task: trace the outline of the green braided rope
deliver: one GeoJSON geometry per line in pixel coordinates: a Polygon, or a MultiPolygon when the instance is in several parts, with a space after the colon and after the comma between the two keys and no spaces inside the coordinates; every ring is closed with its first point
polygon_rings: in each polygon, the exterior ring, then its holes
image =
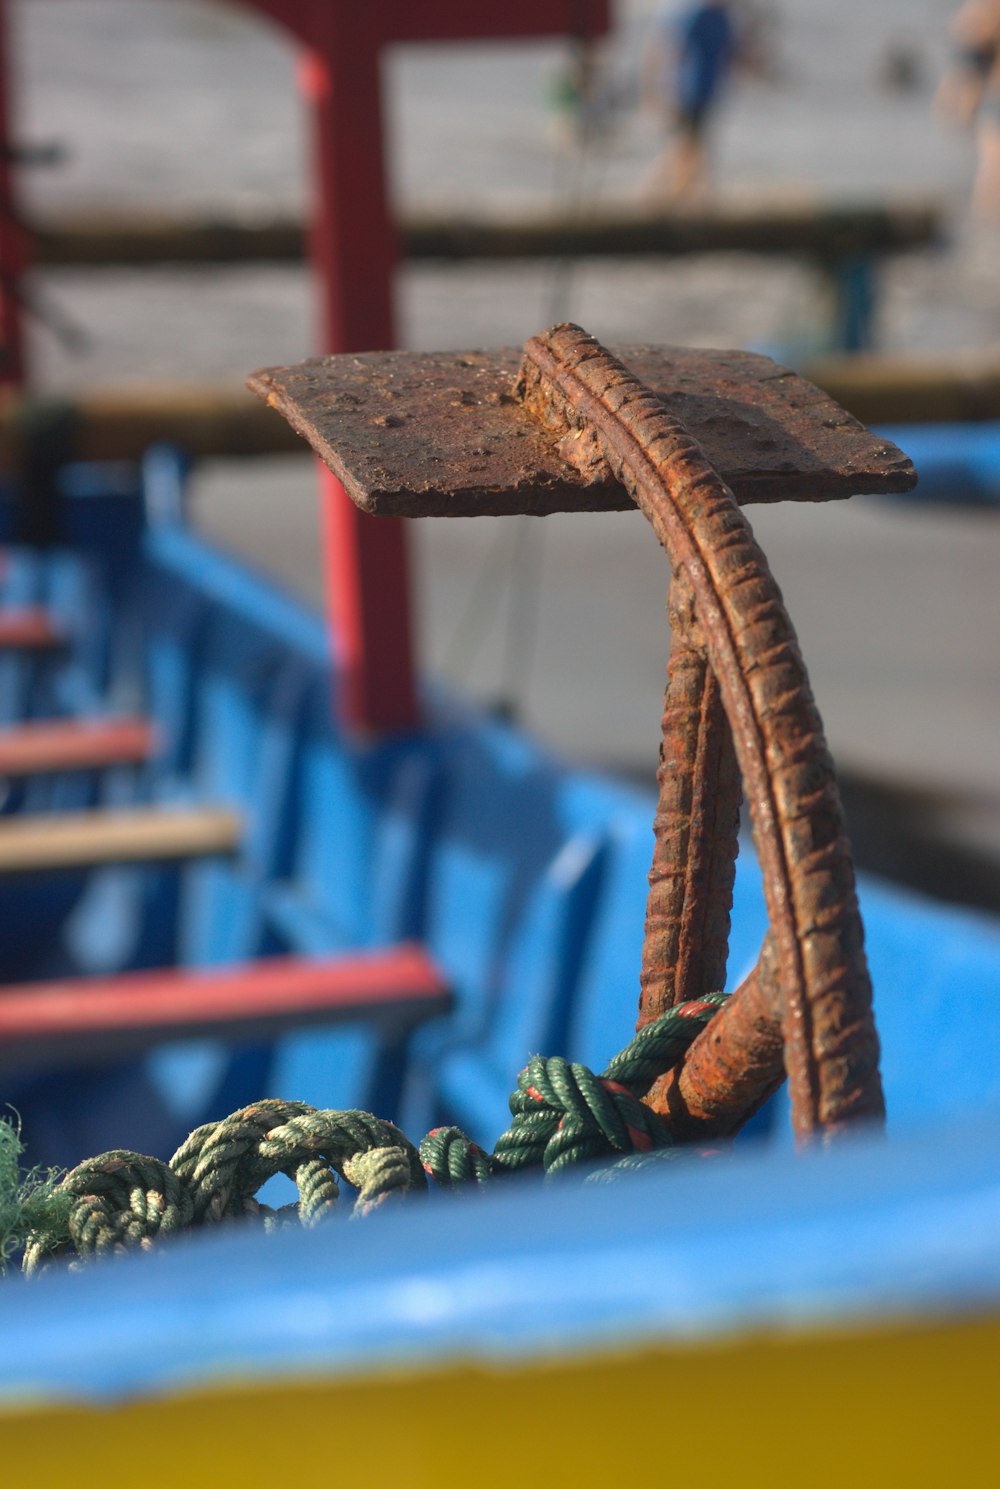
{"type": "Polygon", "coordinates": [[[420,1146],[420,1155],[425,1171],[444,1187],[457,1186],[473,1181],[483,1183],[502,1171],[495,1158],[469,1139],[459,1128],[451,1126],[435,1129],[425,1137],[420,1146]]]}
{"type": "Polygon", "coordinates": [[[114,1151],[83,1162],[58,1182],[55,1175],[18,1177],[18,1130],[0,1121],[0,1267],[13,1251],[22,1247],[24,1271],[37,1272],[51,1257],[72,1251],[81,1259],[151,1246],[160,1235],[250,1217],[270,1228],[294,1222],[311,1227],[337,1210],[340,1177],[358,1191],[352,1213],[359,1217],[426,1185],[425,1171],[444,1187],[486,1183],[503,1174],[535,1167],[548,1173],[611,1156],[622,1166],[670,1152],[675,1141],[668,1124],[639,1099],[657,1077],[673,1067],[727,998],[722,993],[673,1008],[641,1031],[599,1076],[580,1063],[534,1056],[521,1073],[509,1103],[513,1120],[489,1155],[454,1127],[433,1130],[417,1150],[395,1125],[362,1111],[317,1110],[304,1103],[266,1099],[193,1131],[168,1162],[125,1151],[114,1151]],[[298,1203],[275,1211],[255,1199],[258,1190],[279,1172],[294,1180],[298,1203]]]}
{"type": "Polygon", "coordinates": [[[301,1223],[309,1229],[333,1212],[339,1199],[340,1191],[335,1174],[321,1158],[313,1158],[299,1165],[295,1170],[293,1177],[299,1198],[297,1207],[289,1207],[292,1212],[297,1211],[301,1223]]]}
{"type": "Polygon", "coordinates": [[[80,1165],[66,1179],[63,1186],[76,1200],[69,1214],[69,1238],[80,1256],[93,1255],[151,1242],[158,1234],[188,1228],[193,1217],[193,1203],[189,1192],[169,1166],[153,1158],[125,1151],[114,1151],[80,1165]]]}
{"type": "Polygon", "coordinates": [[[678,1063],[694,1039],[729,998],[729,994],[717,992],[707,994],[696,1000],[676,1005],[658,1019],[644,1026],[633,1038],[628,1045],[611,1060],[604,1073],[604,1078],[621,1083],[636,1093],[646,1093],[655,1081],[678,1063]]]}
{"type": "Polygon", "coordinates": [[[456,1128],[434,1130],[421,1144],[420,1155],[426,1170],[438,1184],[451,1185],[472,1180],[484,1184],[500,1173],[541,1167],[549,1174],[571,1165],[611,1156],[650,1152],[672,1146],[675,1140],[668,1124],[639,1099],[658,1077],[674,1066],[729,996],[720,992],[674,1007],[641,1030],[598,1077],[584,1066],[557,1058],[534,1057],[518,1077],[518,1087],[509,1100],[513,1123],[498,1139],[492,1155],[486,1155],[456,1128]]]}
{"type": "Polygon", "coordinates": [[[426,1187],[426,1181],[419,1163],[419,1156],[409,1143],[405,1141],[405,1146],[383,1146],[362,1151],[343,1163],[344,1177],[359,1191],[353,1212],[354,1217],[367,1215],[390,1199],[401,1196],[418,1187],[426,1187]],[[419,1181],[415,1177],[412,1159],[416,1158],[419,1171],[419,1181]]]}
{"type": "Polygon", "coordinates": [[[161,1160],[119,1149],[85,1161],[63,1178],[58,1191],[70,1201],[57,1225],[36,1225],[27,1238],[23,1268],[28,1274],[39,1270],[46,1259],[72,1247],[80,1258],[102,1255],[136,1246],[148,1247],[156,1236],[189,1228],[193,1220],[193,1198],[175,1173],[161,1160]]]}
{"type": "MultiPolygon", "coordinates": [[[[240,1110],[217,1122],[206,1124],[193,1131],[172,1157],[169,1165],[182,1178],[192,1191],[197,1224],[234,1218],[246,1213],[246,1199],[254,1194],[265,1180],[253,1178],[260,1165],[254,1162],[258,1146],[272,1130],[313,1110],[304,1103],[266,1099],[240,1110]]],[[[284,1170],[294,1173],[290,1163],[284,1170]]]]}

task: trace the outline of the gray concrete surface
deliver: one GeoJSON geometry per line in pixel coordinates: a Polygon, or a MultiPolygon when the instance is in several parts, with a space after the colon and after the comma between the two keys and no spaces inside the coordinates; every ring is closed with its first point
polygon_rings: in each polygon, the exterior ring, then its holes
{"type": "MultiPolygon", "coordinates": [[[[1000,521],[992,511],[934,511],[870,498],[837,505],[755,508],[750,514],[794,618],[835,753],[845,767],[913,785],[953,782],[974,793],[990,793],[999,784],[995,743],[1000,735],[1000,665],[994,597],[1000,554],[1000,521]]],[[[516,690],[524,721],[560,752],[634,773],[655,769],[657,731],[666,660],[666,561],[639,514],[600,514],[539,519],[430,521],[413,524],[420,650],[428,667],[487,704],[516,690]],[[537,618],[524,615],[526,586],[537,593],[537,618]]],[[[275,460],[207,466],[195,479],[195,510],[200,526],[322,603],[323,583],[316,540],[313,472],[308,461],[275,460]]]]}

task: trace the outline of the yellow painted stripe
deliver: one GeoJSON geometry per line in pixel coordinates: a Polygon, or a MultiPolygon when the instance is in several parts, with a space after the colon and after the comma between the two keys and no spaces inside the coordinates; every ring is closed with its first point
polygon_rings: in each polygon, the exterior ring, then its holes
{"type": "Polygon", "coordinates": [[[823,1337],[761,1338],[506,1371],[462,1369],[343,1382],[236,1387],[109,1410],[22,1410],[0,1417],[4,1482],[43,1488],[87,1482],[93,1473],[138,1479],[146,1489],[183,1485],[224,1489],[260,1484],[340,1484],[349,1489],[534,1489],[548,1478],[583,1489],[655,1475],[653,1482],[682,1489],[895,1489],[990,1484],[1000,1476],[996,1390],[1000,1369],[1000,1320],[823,1337]]]}

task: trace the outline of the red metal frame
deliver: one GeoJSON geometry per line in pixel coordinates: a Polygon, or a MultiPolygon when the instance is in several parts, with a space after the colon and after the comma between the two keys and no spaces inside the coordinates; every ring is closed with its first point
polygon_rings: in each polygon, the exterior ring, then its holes
{"type": "MultiPolygon", "coordinates": [[[[300,67],[300,81],[311,112],[314,192],[310,253],[321,295],[322,350],[355,351],[396,345],[392,291],[397,247],[386,198],[378,42],[369,18],[377,6],[319,6],[313,36],[300,67]]],[[[411,727],[417,718],[406,539],[401,521],[371,522],[350,502],[336,478],[321,466],[320,475],[328,601],[339,672],[338,714],[347,728],[385,730],[411,727]]]]}
{"type": "MultiPolygon", "coordinates": [[[[596,34],[607,29],[609,0],[505,0],[503,5],[470,4],[468,0],[435,0],[427,6],[408,0],[243,0],[291,32],[305,49],[300,74],[312,121],[315,190],[310,255],[321,291],[321,351],[338,352],[391,348],[395,343],[392,283],[397,247],[386,196],[380,77],[380,50],[389,43],[596,34]]],[[[321,475],[325,557],[331,618],[342,681],[338,711],[346,727],[358,730],[400,729],[417,723],[407,554],[400,522],[366,517],[354,508],[335,479],[325,470],[321,475]]],[[[24,245],[12,196],[3,19],[4,0],[0,0],[0,337],[8,351],[0,382],[21,383],[24,367],[17,281],[24,268],[24,245]]]]}
{"type": "MultiPolygon", "coordinates": [[[[292,31],[307,47],[300,76],[311,111],[316,191],[310,253],[323,298],[323,351],[336,352],[387,349],[395,345],[393,282],[397,251],[386,191],[380,73],[380,50],[390,42],[530,36],[598,31],[607,27],[607,0],[507,0],[501,8],[467,4],[467,0],[437,0],[431,7],[395,0],[365,5],[343,0],[249,0],[292,31]]],[[[417,722],[408,563],[403,526],[397,519],[374,522],[351,505],[336,477],[321,469],[327,589],[341,680],[339,711],[348,728],[379,730],[405,728],[417,722]]]]}

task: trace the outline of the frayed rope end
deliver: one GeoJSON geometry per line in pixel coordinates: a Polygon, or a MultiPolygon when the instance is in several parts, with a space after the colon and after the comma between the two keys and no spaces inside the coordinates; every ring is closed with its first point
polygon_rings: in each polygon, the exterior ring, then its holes
{"type": "Polygon", "coordinates": [[[32,1232],[41,1231],[51,1236],[66,1233],[72,1197],[58,1187],[63,1173],[54,1169],[35,1168],[22,1173],[20,1160],[24,1150],[20,1132],[20,1123],[15,1114],[14,1120],[0,1118],[0,1276],[6,1272],[9,1261],[22,1249],[32,1232]]]}

